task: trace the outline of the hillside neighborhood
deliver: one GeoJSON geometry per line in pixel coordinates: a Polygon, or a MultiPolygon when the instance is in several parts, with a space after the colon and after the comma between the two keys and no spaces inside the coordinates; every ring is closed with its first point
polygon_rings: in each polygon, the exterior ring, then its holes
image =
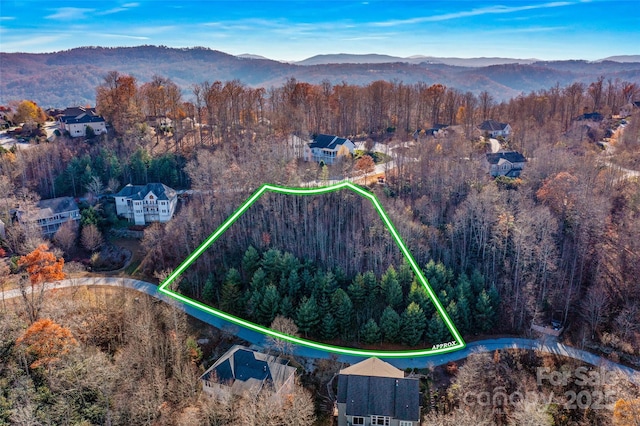
{"type": "Polygon", "coordinates": [[[640,367],[640,293],[635,278],[640,272],[640,85],[601,77],[588,84],[575,82],[502,99],[436,84],[377,80],[363,85],[302,82],[292,78],[273,88],[254,87],[236,80],[194,82],[188,94],[167,76],[155,75],[148,81],[110,70],[95,89],[95,106],[63,105],[47,109],[30,99],[15,99],[0,108],[0,280],[2,284],[0,424],[146,424],[404,426],[459,424],[635,424],[640,404],[637,371],[640,367]],[[452,328],[479,351],[435,365],[418,352],[430,348],[444,357],[458,342],[452,328]],[[298,196],[275,191],[255,196],[266,182],[275,188],[318,189],[347,181],[358,191],[300,191],[298,196]],[[591,398],[577,409],[558,397],[567,393],[591,398]],[[610,374],[612,379],[584,385],[580,375],[610,374]],[[597,395],[603,395],[603,410],[591,407],[597,395]],[[562,372],[572,379],[561,385],[553,380],[562,372]],[[328,346],[336,353],[314,356],[328,346]],[[540,397],[528,403],[520,394],[540,397]],[[499,340],[502,346],[480,349],[499,340]],[[171,294],[160,291],[168,281],[171,294]],[[284,340],[268,330],[292,337],[284,340]]]}

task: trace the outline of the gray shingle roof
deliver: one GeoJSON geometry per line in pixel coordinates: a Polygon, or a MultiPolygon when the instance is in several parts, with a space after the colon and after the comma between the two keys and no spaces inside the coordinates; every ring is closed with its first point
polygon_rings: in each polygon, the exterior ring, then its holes
{"type": "Polygon", "coordinates": [[[67,124],[87,123],[94,122],[105,122],[104,118],[96,113],[95,108],[75,107],[71,107],[64,110],[60,116],[60,120],[67,124]]]}
{"type": "Polygon", "coordinates": [[[478,126],[479,129],[485,131],[500,131],[504,130],[507,126],[509,124],[505,123],[501,123],[494,120],[486,120],[478,126]]]}
{"type": "Polygon", "coordinates": [[[401,420],[407,420],[418,421],[420,416],[419,391],[419,381],[415,378],[396,378],[349,375],[340,375],[338,381],[337,402],[346,404],[346,416],[367,416],[374,415],[387,416],[401,420]]]}
{"type": "Polygon", "coordinates": [[[319,134],[310,144],[310,148],[315,148],[335,150],[339,146],[345,143],[348,139],[344,138],[340,138],[336,136],[332,135],[319,134]]]}
{"type": "Polygon", "coordinates": [[[512,163],[520,163],[528,161],[523,155],[516,151],[501,151],[496,153],[487,153],[486,155],[487,161],[491,164],[499,164],[501,160],[506,160],[512,163]]]}
{"type": "Polygon", "coordinates": [[[72,197],[59,197],[57,198],[41,200],[36,204],[39,209],[37,213],[38,218],[44,218],[53,216],[53,215],[65,212],[70,212],[79,209],[78,205],[72,197]]]}
{"type": "Polygon", "coordinates": [[[239,345],[235,345],[220,358],[201,376],[201,380],[214,380],[226,384],[231,387],[233,393],[239,394],[245,391],[256,392],[266,383],[272,384],[276,391],[295,373],[296,369],[287,365],[285,360],[255,351],[239,345]]]}
{"type": "Polygon", "coordinates": [[[149,192],[153,192],[158,200],[170,200],[176,197],[176,191],[169,187],[161,183],[149,183],[145,185],[136,185],[128,184],[119,192],[114,196],[119,197],[125,197],[130,198],[133,200],[142,200],[149,192]]]}

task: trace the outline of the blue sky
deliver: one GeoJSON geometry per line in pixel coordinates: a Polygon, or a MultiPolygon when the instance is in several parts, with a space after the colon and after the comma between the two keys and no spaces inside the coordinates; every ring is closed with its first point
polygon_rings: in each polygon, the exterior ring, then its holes
{"type": "Polygon", "coordinates": [[[279,60],[300,60],[317,54],[340,53],[375,53],[406,57],[413,55],[467,57],[494,56],[520,58],[594,60],[613,55],[640,54],[640,0],[614,1],[593,0],[543,1],[530,0],[474,1],[337,1],[174,1],[154,0],[120,1],[78,1],[0,0],[0,52],[49,52],[83,46],[133,46],[147,44],[181,47],[203,46],[233,54],[252,53],[279,60]]]}

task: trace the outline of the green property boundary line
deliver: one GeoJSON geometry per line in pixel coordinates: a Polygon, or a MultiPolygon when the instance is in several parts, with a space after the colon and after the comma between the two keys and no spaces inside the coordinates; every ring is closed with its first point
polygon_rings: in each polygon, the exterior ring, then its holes
{"type": "Polygon", "coordinates": [[[320,350],[339,354],[369,357],[373,356],[387,358],[405,358],[441,354],[463,349],[466,345],[460,334],[436,296],[426,278],[402,240],[394,226],[377,198],[374,194],[347,181],[343,181],[334,185],[308,188],[298,188],[264,184],[251,196],[215,231],[171,273],[159,287],[159,291],[181,302],[238,325],[260,333],[300,345],[320,350]],[[425,288],[431,300],[450,332],[455,341],[434,346],[430,349],[395,351],[383,351],[349,348],[320,343],[299,337],[284,334],[216,309],[171,290],[170,285],[243,214],[266,192],[270,192],[289,195],[320,195],[343,189],[348,189],[369,200],[390,232],[397,245],[409,263],[415,275],[425,288]]]}

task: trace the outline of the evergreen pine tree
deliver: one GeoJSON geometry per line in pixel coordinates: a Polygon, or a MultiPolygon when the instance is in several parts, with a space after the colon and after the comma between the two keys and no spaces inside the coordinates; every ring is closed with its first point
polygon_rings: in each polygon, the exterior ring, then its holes
{"type": "Polygon", "coordinates": [[[230,313],[236,315],[241,312],[241,306],[242,294],[239,287],[233,284],[229,283],[225,283],[221,290],[220,309],[225,312],[230,313]]]}
{"type": "Polygon", "coordinates": [[[256,315],[256,320],[263,325],[269,325],[279,312],[280,304],[280,297],[277,288],[273,284],[269,284],[265,289],[263,294],[262,301],[255,309],[256,315]]]}
{"type": "Polygon", "coordinates": [[[380,282],[380,287],[382,294],[386,294],[388,288],[391,281],[396,281],[397,283],[397,274],[394,267],[390,265],[382,276],[380,282]]]}
{"type": "Polygon", "coordinates": [[[293,270],[290,274],[288,278],[288,295],[293,301],[297,300],[299,293],[301,284],[299,276],[297,270],[293,270]]]}
{"type": "MultiPolygon", "coordinates": [[[[478,269],[474,269],[471,275],[470,279],[471,287],[473,292],[474,298],[479,296],[485,286],[485,282],[484,277],[478,269]]],[[[475,300],[470,298],[469,300],[475,300]]]]}
{"type": "Polygon", "coordinates": [[[231,268],[227,273],[221,290],[220,303],[220,309],[226,312],[236,315],[242,311],[242,299],[243,301],[241,286],[241,278],[239,273],[235,268],[231,268]]]}
{"type": "Polygon", "coordinates": [[[294,315],[295,311],[293,303],[290,297],[288,295],[284,297],[283,297],[280,304],[280,311],[282,315],[283,316],[287,318],[292,318],[294,315]]]}
{"type": "Polygon", "coordinates": [[[394,279],[390,279],[386,284],[385,294],[386,298],[386,303],[395,309],[401,305],[403,301],[403,293],[402,289],[398,280],[394,279]]]}
{"type": "Polygon", "coordinates": [[[263,289],[257,289],[253,291],[249,291],[245,294],[246,302],[244,303],[246,307],[245,310],[248,317],[252,320],[259,322],[258,317],[258,308],[262,302],[263,296],[263,289]]]}
{"type": "Polygon", "coordinates": [[[364,303],[364,309],[367,318],[371,317],[378,303],[380,294],[380,289],[376,278],[372,271],[367,271],[363,276],[365,291],[366,289],[366,295],[364,303]]]}
{"type": "Polygon", "coordinates": [[[371,344],[380,342],[381,333],[379,327],[373,318],[370,318],[365,324],[362,328],[361,333],[361,338],[363,342],[367,344],[371,344]]]}
{"type": "Polygon", "coordinates": [[[411,288],[409,292],[408,299],[409,303],[413,302],[422,308],[426,315],[430,315],[435,312],[435,308],[431,300],[428,295],[426,290],[422,284],[414,280],[411,285],[411,288]]]}
{"type": "Polygon", "coordinates": [[[449,341],[451,334],[440,316],[436,311],[433,315],[429,321],[428,326],[426,332],[426,337],[429,343],[433,345],[449,341]]]}
{"type": "Polygon", "coordinates": [[[351,327],[353,311],[353,305],[349,297],[344,290],[339,288],[334,293],[331,300],[332,310],[337,322],[339,331],[342,337],[346,338],[351,331],[351,327]]]}
{"type": "Polygon", "coordinates": [[[276,282],[280,277],[282,270],[282,254],[279,250],[275,249],[269,249],[263,254],[262,259],[260,265],[266,274],[267,278],[270,282],[276,282]]]}
{"type": "Polygon", "coordinates": [[[334,317],[331,313],[327,313],[322,319],[320,327],[320,335],[323,340],[331,340],[335,338],[338,334],[338,329],[336,321],[334,317]]]}
{"type": "Polygon", "coordinates": [[[475,306],[475,322],[477,325],[478,330],[484,333],[490,331],[494,325],[495,313],[493,309],[491,300],[489,296],[485,290],[482,290],[478,298],[478,300],[475,306]]]}
{"type": "Polygon", "coordinates": [[[441,262],[435,263],[432,258],[427,264],[423,270],[424,274],[435,293],[438,294],[439,291],[447,286],[450,286],[453,279],[453,272],[442,263],[441,262]]]}
{"type": "Polygon", "coordinates": [[[404,292],[408,292],[414,278],[414,275],[410,265],[406,262],[403,262],[398,271],[397,275],[398,280],[404,292]]]}
{"type": "Polygon", "coordinates": [[[307,337],[309,333],[313,333],[320,320],[318,314],[318,307],[314,297],[308,298],[305,297],[298,308],[295,322],[301,332],[307,337]]]}
{"type": "Polygon", "coordinates": [[[278,291],[280,295],[288,294],[288,279],[285,273],[283,271],[278,282],[278,291]]]}
{"type": "Polygon", "coordinates": [[[209,303],[213,302],[216,295],[212,276],[209,276],[205,283],[205,284],[202,291],[202,298],[205,302],[209,303]]]}
{"type": "Polygon", "coordinates": [[[324,296],[330,298],[338,288],[338,283],[334,275],[331,271],[327,271],[324,275],[323,285],[322,290],[324,296]]]}
{"type": "Polygon", "coordinates": [[[309,297],[314,289],[315,285],[315,281],[313,276],[308,268],[304,268],[300,277],[301,287],[304,293],[303,294],[309,297]]]}
{"type": "Polygon", "coordinates": [[[262,291],[268,285],[268,281],[265,273],[262,268],[258,268],[253,275],[251,279],[250,286],[251,291],[254,292],[258,290],[262,291]]]}
{"type": "Polygon", "coordinates": [[[392,308],[388,305],[383,312],[380,321],[380,326],[384,340],[388,342],[394,343],[399,341],[400,333],[402,324],[400,315],[392,308]]]}
{"type": "Polygon", "coordinates": [[[363,275],[360,273],[358,273],[352,282],[347,288],[347,292],[351,299],[353,303],[357,306],[362,306],[366,295],[366,291],[365,286],[363,275]]]}
{"type": "Polygon", "coordinates": [[[403,343],[410,346],[416,346],[420,341],[423,335],[426,324],[426,319],[423,311],[417,304],[412,302],[405,310],[402,315],[402,325],[401,338],[403,343]]]}
{"type": "Polygon", "coordinates": [[[260,263],[260,257],[258,251],[252,246],[248,246],[250,247],[246,250],[241,263],[243,275],[247,283],[251,278],[259,267],[260,263]]]}
{"type": "Polygon", "coordinates": [[[470,305],[466,296],[460,295],[457,301],[457,305],[459,316],[459,322],[454,323],[460,333],[464,335],[472,331],[471,328],[471,309],[470,305]]]}

